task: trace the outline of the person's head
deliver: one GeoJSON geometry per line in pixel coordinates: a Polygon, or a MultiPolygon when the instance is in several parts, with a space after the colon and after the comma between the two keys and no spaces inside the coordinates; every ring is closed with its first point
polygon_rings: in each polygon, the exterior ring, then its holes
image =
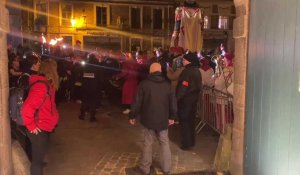
{"type": "Polygon", "coordinates": [[[224,64],[226,67],[231,66],[233,66],[233,58],[234,58],[233,54],[227,53],[224,55],[224,64]]]}
{"type": "Polygon", "coordinates": [[[39,72],[40,74],[45,76],[51,83],[51,84],[55,90],[58,90],[59,84],[59,80],[57,71],[56,66],[57,66],[55,61],[51,59],[47,59],[49,60],[44,60],[41,64],[39,72]]]}
{"type": "Polygon", "coordinates": [[[160,64],[155,62],[156,63],[152,63],[150,66],[149,73],[151,74],[157,72],[162,72],[161,65],[160,64]]]}
{"type": "Polygon", "coordinates": [[[16,69],[19,69],[20,65],[19,61],[20,63],[20,57],[17,55],[16,55],[12,58],[11,63],[11,65],[10,66],[16,69]]]}
{"type": "Polygon", "coordinates": [[[162,47],[161,49],[160,47],[156,49],[155,52],[156,57],[160,57],[163,53],[162,47]]]}
{"type": "Polygon", "coordinates": [[[194,53],[188,52],[190,53],[185,54],[183,57],[183,66],[189,65],[190,64],[194,66],[199,66],[199,61],[196,54],[194,53]]]}
{"type": "Polygon", "coordinates": [[[33,52],[29,52],[31,53],[26,54],[26,61],[27,69],[38,72],[40,68],[41,63],[41,59],[39,55],[33,52]]]}
{"type": "Polygon", "coordinates": [[[97,59],[95,54],[90,54],[87,56],[88,62],[88,63],[93,64],[97,64],[98,63],[98,59],[97,59]]]}

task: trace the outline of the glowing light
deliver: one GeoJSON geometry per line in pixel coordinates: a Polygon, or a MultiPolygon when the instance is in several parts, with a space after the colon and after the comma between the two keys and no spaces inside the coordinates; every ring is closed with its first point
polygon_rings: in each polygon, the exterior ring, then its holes
{"type": "Polygon", "coordinates": [[[65,45],[61,46],[64,48],[62,49],[66,49],[67,46],[65,45]]]}
{"type": "Polygon", "coordinates": [[[46,43],[46,39],[44,35],[42,33],[42,43],[45,44],[46,43]]]}
{"type": "Polygon", "coordinates": [[[62,36],[61,38],[56,38],[56,39],[58,42],[63,40],[62,36]]]}
{"type": "Polygon", "coordinates": [[[85,66],[84,65],[87,63],[85,61],[81,61],[81,65],[85,66]]]}
{"type": "Polygon", "coordinates": [[[72,27],[75,27],[77,22],[76,19],[72,18],[74,19],[71,19],[71,23],[72,27]]]}
{"type": "Polygon", "coordinates": [[[54,45],[53,46],[57,44],[57,40],[55,39],[51,39],[49,43],[50,45],[54,45]]]}

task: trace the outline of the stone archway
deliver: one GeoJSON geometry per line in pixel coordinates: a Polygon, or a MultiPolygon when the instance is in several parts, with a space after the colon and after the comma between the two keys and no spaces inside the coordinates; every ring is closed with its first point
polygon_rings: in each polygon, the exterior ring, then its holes
{"type": "MultiPolygon", "coordinates": [[[[244,139],[245,117],[246,84],[248,46],[248,34],[249,8],[250,4],[249,0],[234,0],[237,16],[234,22],[235,53],[235,73],[234,82],[235,86],[234,91],[236,97],[240,97],[234,99],[234,105],[235,119],[233,129],[233,137],[231,161],[231,166],[230,170],[233,175],[243,175],[244,155],[244,139]]],[[[11,144],[10,127],[8,119],[8,106],[7,102],[8,96],[8,86],[7,63],[8,63],[6,49],[6,35],[5,31],[8,31],[8,12],[5,8],[5,4],[0,2],[0,16],[3,18],[0,22],[0,48],[0,67],[1,71],[0,76],[0,156],[0,174],[7,175],[13,174],[11,150],[11,144]]]]}
{"type": "Polygon", "coordinates": [[[233,0],[236,8],[236,19],[234,20],[233,35],[235,39],[235,65],[234,70],[235,74],[234,81],[234,108],[235,118],[233,126],[232,147],[232,151],[230,167],[231,174],[236,175],[240,175],[244,174],[244,143],[245,121],[246,85],[247,66],[248,48],[248,36],[249,20],[250,0],[233,0]]]}
{"type": "Polygon", "coordinates": [[[8,11],[5,7],[5,1],[0,3],[0,14],[1,18],[0,23],[0,68],[0,122],[0,172],[1,175],[13,175],[12,156],[10,126],[8,116],[8,92],[9,88],[8,83],[8,72],[7,67],[8,61],[6,49],[7,47],[7,31],[9,31],[8,15],[8,11]]]}

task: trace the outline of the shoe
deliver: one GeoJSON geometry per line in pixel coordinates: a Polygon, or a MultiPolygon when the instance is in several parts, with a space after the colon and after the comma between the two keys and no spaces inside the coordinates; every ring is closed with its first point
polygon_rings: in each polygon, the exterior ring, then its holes
{"type": "Polygon", "coordinates": [[[184,151],[188,151],[192,149],[192,147],[182,146],[179,148],[184,151]]]}
{"type": "Polygon", "coordinates": [[[84,116],[83,115],[79,115],[78,117],[80,120],[84,120],[84,116]]]}
{"type": "Polygon", "coordinates": [[[131,110],[129,109],[127,109],[122,112],[122,113],[126,115],[130,113],[131,110]]]}
{"type": "Polygon", "coordinates": [[[128,168],[125,169],[126,174],[131,175],[150,175],[150,173],[146,174],[148,173],[143,172],[143,170],[141,170],[137,165],[136,167],[128,168]]]}

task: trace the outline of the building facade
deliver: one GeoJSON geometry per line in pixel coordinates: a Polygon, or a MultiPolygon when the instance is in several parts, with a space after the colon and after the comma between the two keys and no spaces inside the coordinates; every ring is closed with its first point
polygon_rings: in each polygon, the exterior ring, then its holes
{"type": "MultiPolygon", "coordinates": [[[[113,1],[101,0],[91,0],[87,1],[81,0],[21,0],[22,8],[22,36],[31,40],[40,40],[39,37],[42,33],[46,34],[48,40],[56,37],[64,37],[64,42],[72,47],[78,39],[82,44],[82,49],[89,50],[103,49],[129,51],[142,50],[151,50],[157,47],[169,48],[170,41],[174,26],[175,7],[182,5],[181,1],[164,0],[160,1],[147,1],[143,0],[133,1],[117,0],[113,1]]],[[[234,43],[232,36],[233,20],[235,16],[233,1],[221,0],[201,0],[197,2],[203,11],[203,21],[204,49],[212,49],[218,46],[222,43],[226,46],[228,50],[233,50],[234,43]]]]}

